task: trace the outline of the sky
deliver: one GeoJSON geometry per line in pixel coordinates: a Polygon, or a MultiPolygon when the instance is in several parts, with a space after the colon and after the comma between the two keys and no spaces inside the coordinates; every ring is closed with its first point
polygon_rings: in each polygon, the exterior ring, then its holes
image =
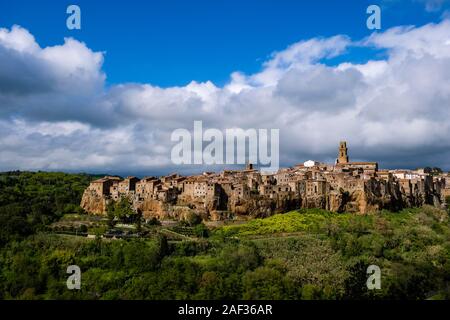
{"type": "Polygon", "coordinates": [[[280,128],[280,161],[282,166],[289,166],[310,159],[333,162],[336,156],[338,141],[347,139],[351,160],[379,161],[383,168],[411,168],[436,165],[450,171],[450,0],[321,1],[221,1],[51,1],[0,0],[0,170],[37,170],[146,175],[173,172],[201,172],[205,166],[176,166],[170,160],[171,132],[178,128],[192,129],[194,120],[202,120],[205,126],[222,130],[232,128],[280,128]],[[81,30],[67,30],[66,7],[76,3],[81,9],[81,30]],[[381,30],[368,30],[366,9],[372,3],[381,7],[381,30]]]}

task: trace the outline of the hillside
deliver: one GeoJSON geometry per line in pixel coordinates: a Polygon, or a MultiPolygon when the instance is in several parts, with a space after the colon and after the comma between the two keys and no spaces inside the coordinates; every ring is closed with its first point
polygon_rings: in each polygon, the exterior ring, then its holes
{"type": "MultiPolygon", "coordinates": [[[[93,177],[83,175],[72,175],[60,173],[10,173],[0,175],[0,210],[2,247],[0,251],[0,298],[5,299],[429,299],[450,299],[450,229],[448,212],[430,206],[393,213],[386,211],[371,215],[338,214],[318,209],[306,209],[238,223],[229,222],[224,225],[209,228],[194,219],[185,223],[152,221],[142,226],[141,236],[114,240],[100,237],[92,239],[77,234],[69,235],[54,231],[75,224],[86,224],[86,229],[99,235],[107,229],[132,228],[126,224],[110,226],[107,219],[94,220],[77,207],[82,191],[93,177]],[[82,290],[68,290],[66,286],[66,267],[73,263],[82,269],[82,290]],[[382,273],[381,290],[368,291],[366,287],[367,265],[378,264],[382,273]]],[[[121,215],[127,209],[115,208],[121,215]]]]}
{"type": "Polygon", "coordinates": [[[81,174],[71,174],[55,172],[28,172],[15,171],[0,173],[0,246],[12,240],[17,240],[43,229],[52,222],[56,221],[66,213],[82,213],[83,211],[79,205],[83,191],[96,176],[81,174]]]}

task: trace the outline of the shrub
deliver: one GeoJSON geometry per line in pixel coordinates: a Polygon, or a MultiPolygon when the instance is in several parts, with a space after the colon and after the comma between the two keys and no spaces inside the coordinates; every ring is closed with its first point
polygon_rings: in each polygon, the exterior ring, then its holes
{"type": "Polygon", "coordinates": [[[202,238],[206,238],[209,237],[209,230],[202,222],[194,227],[194,234],[198,237],[202,238]]]}
{"type": "Polygon", "coordinates": [[[161,222],[155,217],[150,218],[152,219],[147,220],[146,224],[150,226],[157,226],[161,225],[161,222]]]}
{"type": "Polygon", "coordinates": [[[195,226],[201,223],[202,223],[202,219],[199,215],[192,212],[189,212],[186,217],[185,219],[185,223],[190,226],[195,226]]]}

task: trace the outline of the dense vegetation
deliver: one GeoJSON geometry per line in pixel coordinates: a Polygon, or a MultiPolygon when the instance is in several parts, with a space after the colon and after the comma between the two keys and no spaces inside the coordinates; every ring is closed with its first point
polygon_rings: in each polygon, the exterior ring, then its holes
{"type": "Polygon", "coordinates": [[[89,183],[94,177],[83,174],[75,174],[36,172],[14,172],[0,173],[0,246],[12,240],[17,240],[34,233],[43,229],[52,222],[58,220],[64,213],[83,213],[79,205],[83,191],[89,183]]]}
{"type": "MultiPolygon", "coordinates": [[[[194,218],[178,228],[193,230],[187,240],[169,241],[161,231],[156,237],[124,240],[97,239],[48,233],[44,226],[62,216],[83,216],[76,207],[82,191],[89,180],[89,176],[35,173],[20,173],[15,179],[3,174],[0,196],[3,215],[11,204],[22,207],[21,211],[8,217],[16,217],[20,224],[10,223],[12,232],[2,230],[3,247],[0,252],[0,298],[7,299],[387,299],[401,299],[450,298],[450,229],[448,212],[431,207],[404,210],[397,213],[386,212],[370,215],[337,214],[320,210],[300,210],[264,219],[255,219],[242,224],[232,224],[208,230],[194,218]],[[66,286],[66,268],[74,263],[82,269],[81,290],[68,290],[66,286]],[[381,290],[366,290],[367,266],[372,264],[378,265],[382,271],[381,290]],[[40,219],[33,219],[32,205],[46,203],[49,211],[41,212],[40,219]],[[53,175],[62,177],[65,181],[51,179],[53,175]],[[21,225],[26,226],[26,232],[21,232],[21,225]]],[[[110,211],[115,216],[121,216],[129,210],[124,202],[110,211]]],[[[164,230],[155,220],[150,228],[164,230]]]]}

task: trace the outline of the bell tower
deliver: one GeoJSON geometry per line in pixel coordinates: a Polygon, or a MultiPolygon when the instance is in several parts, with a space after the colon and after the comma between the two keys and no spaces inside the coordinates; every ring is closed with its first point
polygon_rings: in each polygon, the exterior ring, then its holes
{"type": "Polygon", "coordinates": [[[346,141],[341,141],[339,145],[339,150],[337,163],[338,163],[342,164],[350,162],[349,161],[347,150],[348,151],[346,144],[346,141]]]}

